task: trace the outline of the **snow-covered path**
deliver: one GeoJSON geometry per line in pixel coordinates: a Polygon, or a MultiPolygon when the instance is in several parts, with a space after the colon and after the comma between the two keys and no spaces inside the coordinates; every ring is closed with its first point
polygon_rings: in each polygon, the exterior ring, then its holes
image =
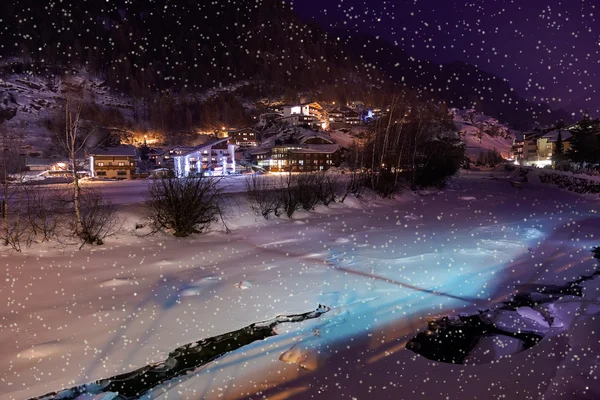
{"type": "Polygon", "coordinates": [[[434,363],[403,348],[410,335],[426,326],[426,317],[485,308],[512,293],[516,284],[572,278],[594,265],[587,247],[600,244],[599,202],[547,187],[527,187],[521,191],[481,173],[458,179],[444,192],[427,196],[406,195],[399,202],[383,201],[356,202],[299,215],[294,220],[256,221],[239,209],[234,217],[234,234],[215,233],[187,240],[164,237],[135,238],[128,234],[112,239],[103,247],[64,252],[30,249],[26,255],[5,255],[5,279],[0,284],[0,358],[3,364],[0,374],[0,399],[19,399],[107,377],[165,359],[169,351],[180,345],[233,330],[280,314],[310,311],[321,303],[333,308],[327,315],[281,330],[279,335],[240,349],[182,379],[155,389],[146,398],[261,398],[263,392],[271,398],[345,397],[402,398],[487,398],[505,394],[510,398],[536,398],[545,391],[562,359],[548,350],[565,339],[561,336],[496,363],[477,367],[434,363]]]}

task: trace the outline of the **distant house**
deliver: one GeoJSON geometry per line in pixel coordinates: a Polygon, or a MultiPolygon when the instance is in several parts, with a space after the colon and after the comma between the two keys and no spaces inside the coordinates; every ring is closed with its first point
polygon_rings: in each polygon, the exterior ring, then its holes
{"type": "Polygon", "coordinates": [[[238,146],[229,142],[229,138],[224,138],[214,140],[195,147],[185,152],[173,156],[174,170],[175,176],[180,177],[194,176],[204,174],[212,176],[218,176],[230,174],[236,172],[235,150],[238,146]]]}
{"type": "Polygon", "coordinates": [[[283,117],[283,113],[271,112],[267,112],[269,113],[264,113],[259,116],[259,124],[264,126],[265,125],[269,124],[283,117]]]}
{"type": "Polygon", "coordinates": [[[360,109],[360,110],[364,109],[365,105],[364,101],[356,100],[355,101],[351,101],[347,103],[347,106],[353,109],[360,109]]]}
{"type": "Polygon", "coordinates": [[[174,157],[178,155],[184,154],[192,150],[196,147],[190,146],[173,146],[175,147],[165,148],[150,157],[151,160],[154,159],[154,165],[161,168],[165,168],[174,169],[174,157]]]}
{"type": "Polygon", "coordinates": [[[165,149],[161,148],[152,148],[148,151],[147,155],[148,159],[152,165],[157,165],[157,161],[160,156],[164,153],[165,149]]]}
{"type": "Polygon", "coordinates": [[[345,123],[348,125],[359,125],[361,122],[360,114],[354,111],[349,111],[345,116],[345,123]]]}
{"type": "Polygon", "coordinates": [[[317,119],[322,127],[326,127],[328,123],[327,117],[327,113],[323,107],[319,103],[315,102],[306,103],[295,105],[287,105],[283,107],[284,118],[289,118],[295,115],[299,115],[307,117],[311,116],[317,119]]]}
{"type": "Polygon", "coordinates": [[[345,121],[345,113],[343,112],[339,109],[335,109],[330,111],[329,110],[328,116],[330,124],[343,124],[345,121]]]}
{"type": "Polygon", "coordinates": [[[310,115],[294,114],[287,117],[280,118],[278,122],[291,126],[300,126],[314,129],[318,129],[322,127],[322,123],[314,116],[310,115]]]}
{"type": "Polygon", "coordinates": [[[330,168],[339,166],[341,162],[341,154],[339,146],[333,142],[330,138],[324,135],[316,134],[302,137],[298,144],[285,144],[272,146],[254,150],[251,153],[253,164],[273,172],[309,172],[326,170],[330,168]]]}
{"type": "Polygon", "coordinates": [[[137,151],[135,147],[130,145],[116,147],[98,148],[88,153],[90,169],[90,175],[93,177],[98,177],[114,179],[131,179],[136,169],[137,151]]]}
{"type": "Polygon", "coordinates": [[[230,143],[234,144],[237,146],[244,148],[257,147],[259,143],[258,142],[258,136],[259,132],[251,128],[246,128],[238,130],[228,131],[227,130],[227,134],[230,139],[230,143]]]}
{"type": "Polygon", "coordinates": [[[31,171],[52,171],[56,172],[67,171],[72,171],[71,163],[68,159],[48,158],[31,157],[27,157],[26,162],[26,170],[31,171]]]}

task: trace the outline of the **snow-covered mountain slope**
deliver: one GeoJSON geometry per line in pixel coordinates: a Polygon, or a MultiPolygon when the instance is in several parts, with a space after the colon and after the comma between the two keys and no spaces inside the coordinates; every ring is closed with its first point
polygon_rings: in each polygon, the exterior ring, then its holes
{"type": "Polygon", "coordinates": [[[489,151],[494,150],[501,154],[504,158],[508,158],[514,137],[518,132],[509,128],[509,127],[493,118],[469,109],[465,110],[459,110],[453,109],[454,120],[456,127],[460,134],[461,138],[465,144],[466,156],[470,158],[472,161],[476,161],[481,154],[489,151]]]}
{"type": "Polygon", "coordinates": [[[66,94],[79,88],[83,89],[82,95],[88,97],[93,100],[95,104],[104,109],[117,109],[126,118],[131,112],[131,106],[128,98],[116,96],[110,93],[104,82],[83,72],[81,72],[67,80],[52,78],[45,79],[39,76],[20,74],[5,76],[0,80],[0,95],[12,97],[15,102],[16,115],[6,124],[10,129],[18,131],[23,134],[25,144],[35,152],[40,151],[48,151],[51,133],[48,129],[46,122],[56,114],[64,103],[66,94]]]}

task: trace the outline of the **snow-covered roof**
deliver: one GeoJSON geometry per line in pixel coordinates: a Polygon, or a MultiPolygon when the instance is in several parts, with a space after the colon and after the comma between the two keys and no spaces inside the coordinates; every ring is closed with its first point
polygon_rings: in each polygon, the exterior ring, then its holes
{"type": "Polygon", "coordinates": [[[188,151],[183,153],[176,156],[185,156],[205,149],[210,148],[213,146],[229,140],[229,138],[221,138],[223,139],[218,139],[212,140],[197,146],[193,147],[188,151]]]}
{"type": "Polygon", "coordinates": [[[329,154],[334,153],[339,150],[339,146],[336,144],[313,144],[315,145],[309,144],[311,145],[301,145],[301,147],[290,149],[289,152],[294,153],[316,153],[329,154]]]}
{"type": "Polygon", "coordinates": [[[313,138],[318,138],[326,141],[330,143],[330,144],[334,144],[334,142],[332,138],[328,136],[318,133],[314,132],[310,132],[310,133],[301,134],[299,142],[303,144],[307,141],[313,138]]]}
{"type": "Polygon", "coordinates": [[[572,133],[567,130],[554,130],[543,135],[543,138],[548,139],[548,141],[552,142],[556,142],[558,139],[559,132],[563,141],[567,141],[568,140],[573,136],[572,133]]]}
{"type": "Polygon", "coordinates": [[[100,147],[93,150],[89,152],[89,156],[129,156],[136,157],[137,153],[135,146],[129,145],[125,145],[117,147],[100,147]]]}

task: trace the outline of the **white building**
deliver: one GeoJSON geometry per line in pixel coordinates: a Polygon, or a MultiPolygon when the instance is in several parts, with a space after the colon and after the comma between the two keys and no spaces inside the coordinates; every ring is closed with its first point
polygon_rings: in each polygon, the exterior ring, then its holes
{"type": "Polygon", "coordinates": [[[220,176],[230,174],[236,172],[235,150],[238,146],[234,144],[229,144],[229,137],[212,141],[195,147],[190,151],[180,154],[174,156],[174,170],[175,176],[180,177],[195,176],[193,175],[203,174],[211,176],[220,176]]]}

